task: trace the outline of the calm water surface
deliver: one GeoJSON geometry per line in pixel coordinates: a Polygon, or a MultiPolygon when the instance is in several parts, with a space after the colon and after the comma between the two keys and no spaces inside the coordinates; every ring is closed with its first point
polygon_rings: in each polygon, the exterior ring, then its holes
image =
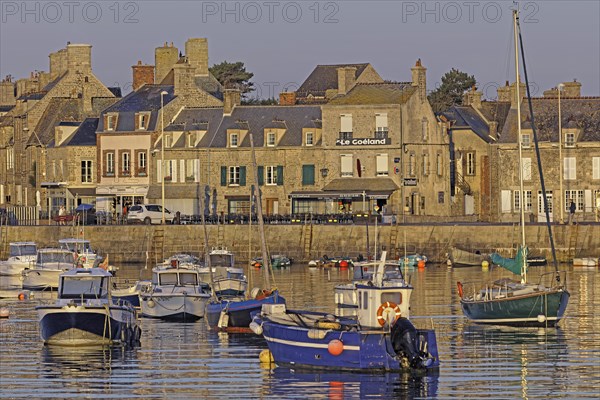
{"type": "MultiPolygon", "coordinates": [[[[560,328],[524,329],[479,326],[469,323],[462,314],[456,292],[456,281],[482,282],[509,275],[499,270],[482,271],[480,267],[449,269],[444,265],[428,265],[425,270],[409,270],[408,275],[415,289],[411,302],[411,320],[419,327],[435,326],[442,365],[438,374],[427,376],[402,374],[315,373],[263,366],[258,361],[259,352],[267,347],[263,339],[252,334],[231,334],[210,332],[202,320],[195,323],[169,323],[142,318],[142,345],[133,349],[68,349],[44,346],[39,338],[35,307],[41,298],[23,301],[2,298],[0,304],[10,308],[10,319],[0,320],[0,398],[240,398],[260,398],[337,399],[379,397],[384,398],[489,398],[502,399],[531,398],[598,398],[600,391],[600,319],[595,312],[600,309],[600,282],[597,269],[574,269],[566,265],[571,300],[560,328]]],[[[288,302],[288,307],[335,312],[333,286],[349,277],[348,271],[310,270],[303,265],[294,265],[291,269],[275,272],[276,283],[288,302]]],[[[122,265],[118,276],[133,279],[140,275],[137,267],[122,265]]],[[[530,268],[530,281],[550,270],[551,266],[530,268]]],[[[17,281],[2,277],[0,283],[4,289],[17,281]]],[[[262,279],[261,272],[251,271],[256,282],[262,279]]]]}

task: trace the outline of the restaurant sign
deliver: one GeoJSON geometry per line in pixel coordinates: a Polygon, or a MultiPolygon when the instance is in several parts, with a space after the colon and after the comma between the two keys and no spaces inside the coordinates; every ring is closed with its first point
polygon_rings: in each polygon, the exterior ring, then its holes
{"type": "Polygon", "coordinates": [[[364,146],[383,145],[387,145],[391,144],[391,138],[355,138],[351,139],[336,139],[336,146],[364,146]]]}

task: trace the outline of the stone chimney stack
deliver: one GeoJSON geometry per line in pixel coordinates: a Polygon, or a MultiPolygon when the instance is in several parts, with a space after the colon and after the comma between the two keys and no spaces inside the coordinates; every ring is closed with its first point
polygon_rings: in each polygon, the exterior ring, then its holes
{"type": "Polygon", "coordinates": [[[208,42],[206,38],[189,38],[185,45],[185,50],[187,59],[189,64],[195,68],[195,75],[208,76],[209,72],[208,67],[208,42]]]}
{"type": "Polygon", "coordinates": [[[50,61],[49,65],[50,75],[50,80],[53,80],[62,75],[67,69],[67,49],[61,49],[54,53],[50,53],[49,56],[50,61]]]}
{"type": "Polygon", "coordinates": [[[236,89],[226,89],[224,90],[223,113],[226,115],[230,115],[232,112],[234,107],[241,104],[241,94],[240,90],[236,89]]]}
{"type": "Polygon", "coordinates": [[[188,64],[184,63],[179,64],[175,64],[173,67],[174,77],[174,93],[176,96],[192,92],[191,91],[194,83],[194,68],[188,64]]]}
{"type": "Polygon", "coordinates": [[[15,89],[15,85],[12,81],[12,77],[10,75],[0,82],[0,105],[16,105],[15,89]]]}
{"type": "Polygon", "coordinates": [[[497,88],[497,101],[502,102],[510,102],[510,86],[508,81],[506,81],[505,86],[497,88]]]}
{"type": "Polygon", "coordinates": [[[498,137],[498,122],[496,121],[490,121],[489,124],[489,136],[491,136],[497,139],[498,137]]]}
{"type": "Polygon", "coordinates": [[[338,94],[343,95],[347,93],[355,86],[356,82],[356,67],[341,67],[337,68],[338,80],[338,94]]]}
{"type": "Polygon", "coordinates": [[[296,105],[296,93],[294,92],[280,92],[279,98],[279,105],[284,106],[296,105]]]}
{"type": "Polygon", "coordinates": [[[91,58],[91,52],[92,46],[88,44],[67,44],[67,67],[70,72],[78,72],[87,73],[91,72],[92,67],[91,58]]]}
{"type": "Polygon", "coordinates": [[[132,66],[133,74],[133,82],[132,87],[134,91],[146,84],[154,84],[154,65],[143,65],[141,61],[138,61],[137,65],[132,66]]]}
{"type": "Polygon", "coordinates": [[[476,90],[478,89],[474,85],[471,90],[466,92],[463,96],[463,105],[467,106],[471,106],[476,109],[481,109],[481,104],[482,92],[476,90]]]}
{"type": "Polygon", "coordinates": [[[576,80],[572,81],[574,82],[564,82],[563,84],[564,86],[562,94],[561,92],[561,97],[581,97],[581,83],[576,80]]]}
{"type": "MultiPolygon", "coordinates": [[[[511,85],[510,86],[510,96],[511,108],[516,108],[517,104],[517,98],[516,81],[511,85]]],[[[521,103],[522,103],[527,94],[526,91],[526,85],[520,79],[519,95],[521,103]]]]}
{"type": "Polygon", "coordinates": [[[170,47],[166,41],[163,47],[157,47],[155,50],[155,76],[154,83],[160,84],[166,76],[178,61],[179,59],[179,53],[177,48],[173,46],[172,42],[170,47]]]}
{"type": "Polygon", "coordinates": [[[421,102],[427,101],[426,82],[426,68],[421,65],[421,59],[418,59],[414,67],[411,68],[412,76],[412,86],[418,87],[418,92],[419,98],[421,102]]]}

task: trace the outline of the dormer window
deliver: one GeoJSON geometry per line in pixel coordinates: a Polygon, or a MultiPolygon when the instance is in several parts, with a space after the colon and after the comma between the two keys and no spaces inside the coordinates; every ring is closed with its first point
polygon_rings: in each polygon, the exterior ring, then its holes
{"type": "Polygon", "coordinates": [[[171,134],[167,134],[166,136],[165,134],[165,147],[167,148],[171,148],[173,145],[173,136],[171,134]]]}
{"type": "Polygon", "coordinates": [[[272,147],[274,147],[276,142],[276,134],[273,132],[268,132],[267,135],[267,146],[272,147]]]}
{"type": "Polygon", "coordinates": [[[528,133],[524,133],[521,138],[522,144],[522,148],[530,148],[531,144],[531,135],[528,133]]]}
{"type": "Polygon", "coordinates": [[[575,133],[571,132],[565,134],[565,147],[575,147],[575,133]]]}
{"type": "Polygon", "coordinates": [[[230,140],[230,144],[229,142],[230,147],[238,147],[239,142],[238,144],[239,137],[237,133],[232,133],[229,138],[230,140]]]}
{"type": "Polygon", "coordinates": [[[187,147],[195,147],[196,135],[195,133],[188,133],[187,136],[187,147]]]}
{"type": "Polygon", "coordinates": [[[116,123],[117,119],[116,115],[107,115],[106,118],[106,130],[109,131],[114,131],[116,127],[116,123]]]}
{"type": "Polygon", "coordinates": [[[149,120],[150,115],[146,113],[139,113],[141,114],[137,114],[137,129],[140,130],[147,130],[148,128],[149,120]]]}
{"type": "Polygon", "coordinates": [[[314,133],[312,132],[307,132],[305,136],[305,145],[308,146],[313,146],[314,144],[314,133]]]}

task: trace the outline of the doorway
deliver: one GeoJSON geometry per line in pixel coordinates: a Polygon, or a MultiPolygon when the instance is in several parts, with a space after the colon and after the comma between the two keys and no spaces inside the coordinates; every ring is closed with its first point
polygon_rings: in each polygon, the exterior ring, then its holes
{"type": "MultiPolygon", "coordinates": [[[[544,208],[544,200],[541,191],[538,191],[537,212],[537,222],[547,222],[545,213],[544,208]]],[[[547,191],[546,196],[548,204],[548,207],[550,222],[553,222],[553,195],[551,191],[547,191]]]]}
{"type": "Polygon", "coordinates": [[[278,198],[267,198],[266,201],[266,214],[269,215],[279,214],[278,198]]]}

